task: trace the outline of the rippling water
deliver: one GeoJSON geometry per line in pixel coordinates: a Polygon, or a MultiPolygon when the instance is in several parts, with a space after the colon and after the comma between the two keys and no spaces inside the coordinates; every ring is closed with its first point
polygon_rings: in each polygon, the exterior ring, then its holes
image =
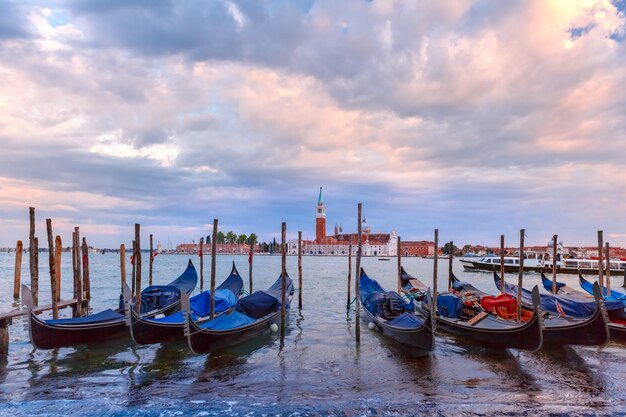
{"type": "MultiPolygon", "coordinates": [[[[626,344],[611,342],[603,347],[558,347],[530,353],[513,350],[490,350],[468,346],[450,336],[438,334],[435,352],[425,356],[416,354],[363,327],[360,348],[354,343],[354,312],[346,313],[347,258],[305,257],[303,261],[304,281],[304,309],[298,311],[296,297],[289,318],[284,348],[274,336],[212,356],[191,354],[185,343],[137,347],[127,340],[113,341],[104,346],[68,348],[51,351],[35,351],[29,343],[25,319],[16,319],[10,329],[10,350],[7,361],[0,364],[0,413],[15,415],[236,415],[397,415],[437,413],[455,415],[515,414],[622,415],[626,412],[626,344]]],[[[91,306],[94,311],[115,306],[120,290],[118,254],[91,254],[92,298],[91,306]]],[[[254,289],[267,288],[280,274],[280,257],[256,256],[254,262],[254,289]]],[[[0,304],[2,312],[13,308],[12,287],[14,254],[1,253],[0,258],[0,304]]],[[[159,255],[154,264],[155,283],[167,283],[184,269],[188,258],[176,255],[159,255]]],[[[396,263],[367,258],[362,262],[368,273],[388,289],[395,289],[396,263]]],[[[219,256],[217,264],[218,283],[226,277],[234,259],[247,287],[247,256],[219,256]]],[[[432,260],[403,259],[407,271],[429,283],[432,279],[432,260]]],[[[456,261],[454,267],[458,276],[491,293],[495,288],[488,273],[465,273],[456,261]]],[[[40,304],[49,303],[49,276],[46,267],[48,256],[44,253],[40,263],[40,304]]],[[[62,295],[64,299],[71,298],[70,256],[64,254],[62,295]]],[[[288,257],[288,272],[297,281],[296,257],[288,257]]],[[[529,274],[525,287],[540,283],[539,275],[529,274]]],[[[28,285],[28,259],[26,255],[22,275],[28,285]]],[[[442,259],[439,270],[446,274],[448,261],[442,259]]],[[[559,277],[575,286],[575,277],[559,277]]],[[[205,283],[209,278],[209,267],[205,271],[205,283]]],[[[446,287],[443,275],[439,287],[446,287]]]]}

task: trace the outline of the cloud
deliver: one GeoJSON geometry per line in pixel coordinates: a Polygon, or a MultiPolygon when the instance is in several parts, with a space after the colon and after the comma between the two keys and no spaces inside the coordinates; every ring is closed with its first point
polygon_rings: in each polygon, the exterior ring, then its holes
{"type": "MultiPolygon", "coordinates": [[[[624,11],[608,1],[532,2],[487,2],[445,1],[418,3],[293,1],[288,3],[220,1],[178,3],[166,1],[127,2],[69,1],[51,6],[3,4],[19,35],[3,36],[6,18],[0,18],[0,174],[12,196],[4,212],[6,222],[18,222],[26,205],[36,204],[67,223],[106,224],[101,243],[117,245],[135,221],[179,239],[190,239],[214,216],[240,232],[271,236],[283,219],[312,234],[312,207],[318,185],[325,186],[330,223],[354,224],[355,201],[364,201],[368,220],[378,230],[398,229],[405,238],[428,238],[436,225],[456,241],[495,242],[501,233],[515,235],[522,226],[540,244],[556,231],[568,241],[585,243],[600,228],[624,230],[623,204],[617,194],[626,184],[621,168],[626,126],[626,98],[619,93],[626,80],[626,53],[618,35],[624,33],[624,11]],[[32,191],[32,201],[14,200],[20,189],[32,191]]],[[[24,231],[11,225],[11,240],[24,231]]]]}

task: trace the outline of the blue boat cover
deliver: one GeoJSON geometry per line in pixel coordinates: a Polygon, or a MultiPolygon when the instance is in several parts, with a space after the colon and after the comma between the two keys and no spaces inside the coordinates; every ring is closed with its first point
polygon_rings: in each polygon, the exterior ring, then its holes
{"type": "MultiPolygon", "coordinates": [[[[230,313],[221,315],[213,320],[200,324],[201,328],[216,330],[229,330],[244,326],[255,322],[259,319],[270,313],[278,311],[281,307],[282,285],[282,275],[268,290],[262,291],[257,291],[247,296],[240,299],[237,303],[236,310],[230,313]]],[[[294,292],[294,288],[292,280],[286,275],[286,296],[291,296],[294,292]]],[[[284,307],[289,308],[289,303],[284,307]]]]}
{"type": "Polygon", "coordinates": [[[391,299],[395,305],[399,306],[404,310],[408,310],[413,311],[413,305],[408,303],[404,298],[397,293],[392,291],[388,292],[383,289],[377,281],[367,276],[363,269],[361,269],[360,282],[360,298],[363,305],[371,314],[378,317],[382,317],[384,314],[384,303],[391,299]]]}
{"type": "MultiPolygon", "coordinates": [[[[545,279],[542,275],[542,282],[544,289],[550,292],[552,291],[552,281],[548,279],[545,279]]],[[[556,282],[556,285],[557,293],[559,289],[565,286],[566,286],[566,284],[561,282],[556,282]]]]}
{"type": "MultiPolygon", "coordinates": [[[[584,318],[592,316],[596,309],[596,304],[595,300],[576,300],[569,296],[561,295],[559,296],[551,294],[540,294],[541,306],[544,310],[553,314],[559,315],[557,304],[561,307],[566,316],[577,318],[584,318]]],[[[532,294],[529,290],[522,288],[522,302],[528,305],[532,305],[532,294]]],[[[510,284],[505,282],[505,292],[513,297],[517,297],[517,285],[510,284]]],[[[500,277],[494,274],[494,280],[498,290],[500,287],[500,277]]]]}
{"type": "Polygon", "coordinates": [[[141,313],[164,308],[180,300],[180,295],[183,291],[188,294],[192,292],[196,285],[198,278],[196,270],[191,261],[189,261],[188,267],[177,279],[166,285],[156,285],[145,288],[141,293],[141,313]]]}
{"type": "Polygon", "coordinates": [[[221,315],[213,320],[200,324],[199,327],[204,329],[219,330],[227,330],[234,329],[248,325],[254,323],[256,320],[244,314],[237,311],[233,311],[232,313],[226,314],[221,315]]]}
{"type": "Polygon", "coordinates": [[[123,321],[126,317],[124,315],[110,309],[108,309],[98,313],[90,315],[83,317],[67,319],[46,320],[45,323],[51,325],[70,325],[87,324],[98,323],[108,321],[119,320],[123,321]]]}
{"type": "Polygon", "coordinates": [[[401,328],[412,329],[423,325],[423,321],[419,319],[416,315],[406,312],[386,323],[392,326],[401,328]]]}
{"type": "Polygon", "coordinates": [[[437,294],[437,310],[439,315],[443,317],[453,318],[457,318],[461,316],[462,306],[462,300],[457,295],[447,293],[437,294]]]}
{"type": "MultiPolygon", "coordinates": [[[[602,292],[606,302],[613,301],[613,302],[626,300],[626,295],[620,292],[611,289],[611,296],[607,296],[607,291],[606,287],[602,287],[602,292]]],[[[593,284],[580,276],[580,284],[583,289],[587,292],[593,295],[593,284]]]]}

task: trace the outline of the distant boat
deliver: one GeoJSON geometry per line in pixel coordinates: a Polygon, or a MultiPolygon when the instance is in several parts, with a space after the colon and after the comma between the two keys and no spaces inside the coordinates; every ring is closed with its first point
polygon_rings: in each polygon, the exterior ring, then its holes
{"type": "Polygon", "coordinates": [[[390,258],[388,257],[381,257],[377,259],[380,261],[390,261],[390,258]]]}

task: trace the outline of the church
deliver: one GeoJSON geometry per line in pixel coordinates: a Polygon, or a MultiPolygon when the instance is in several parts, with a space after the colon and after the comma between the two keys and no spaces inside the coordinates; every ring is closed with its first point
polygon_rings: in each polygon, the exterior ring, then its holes
{"type": "MultiPolygon", "coordinates": [[[[316,236],[314,241],[308,240],[302,242],[304,255],[347,255],[349,250],[350,243],[352,243],[352,254],[356,256],[358,239],[358,233],[343,233],[343,226],[335,224],[333,235],[327,235],[326,222],[326,214],[322,191],[322,187],[320,187],[316,208],[316,236]]],[[[397,252],[397,244],[398,236],[395,230],[390,233],[372,233],[370,227],[367,223],[366,218],[363,218],[361,227],[362,233],[362,256],[396,256],[397,252]]],[[[292,240],[288,242],[288,254],[297,254],[297,240],[292,240]]]]}

